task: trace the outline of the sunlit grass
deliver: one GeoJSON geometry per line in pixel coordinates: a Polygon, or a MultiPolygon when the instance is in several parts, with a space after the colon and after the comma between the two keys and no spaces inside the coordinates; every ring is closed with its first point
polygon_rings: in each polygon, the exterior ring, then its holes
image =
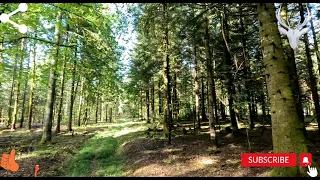
{"type": "Polygon", "coordinates": [[[137,136],[141,135],[140,131],[144,130],[143,123],[137,122],[132,122],[129,120],[118,120],[113,124],[109,124],[109,126],[113,126],[112,128],[108,128],[104,129],[104,131],[97,134],[93,137],[85,142],[81,147],[78,153],[70,160],[69,165],[67,169],[66,176],[76,177],[93,176],[106,177],[113,176],[121,176],[124,172],[124,158],[121,153],[123,152],[123,147],[121,146],[124,142],[137,136]]]}

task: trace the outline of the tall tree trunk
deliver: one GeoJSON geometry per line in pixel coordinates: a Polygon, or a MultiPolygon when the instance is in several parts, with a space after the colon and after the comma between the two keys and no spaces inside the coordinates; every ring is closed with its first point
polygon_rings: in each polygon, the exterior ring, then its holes
{"type": "Polygon", "coordinates": [[[24,57],[23,53],[24,55],[25,39],[26,38],[22,38],[21,41],[21,55],[20,60],[19,73],[16,86],[15,89],[15,96],[14,105],[14,109],[12,117],[11,131],[12,130],[16,129],[16,123],[18,115],[18,111],[20,92],[20,86],[22,79],[23,67],[24,57]]]}
{"type": "MultiPolygon", "coordinates": [[[[216,99],[215,87],[215,83],[213,71],[212,60],[212,56],[209,43],[210,38],[209,33],[209,21],[207,15],[207,13],[205,13],[203,19],[204,17],[204,22],[205,34],[204,39],[205,49],[206,59],[206,63],[208,78],[208,92],[209,100],[208,105],[209,121],[210,135],[210,139],[214,149],[218,146],[215,128],[215,123],[214,119],[218,118],[217,117],[216,110],[215,98],[216,99]]],[[[208,10],[205,6],[204,11],[208,10]]]]}
{"type": "MultiPolygon", "coordinates": [[[[80,87],[81,85],[80,93],[80,97],[78,111],[78,119],[77,124],[80,128],[81,123],[80,118],[81,120],[81,114],[82,106],[83,96],[84,92],[83,94],[84,88],[84,80],[85,82],[84,78],[80,78],[81,83],[80,87]]],[[[88,105],[88,100],[87,96],[88,96],[86,93],[86,99],[88,105]]],[[[71,131],[72,129],[70,128],[69,130],[71,131]]],[[[87,111],[87,106],[86,109],[85,111],[87,111]]],[[[69,122],[70,124],[70,120],[69,118],[69,122]]],[[[73,100],[74,102],[74,99],[73,100]]]]}
{"type": "Polygon", "coordinates": [[[201,120],[202,122],[206,122],[207,121],[206,112],[205,104],[205,100],[206,96],[205,98],[204,87],[204,79],[205,78],[201,77],[201,114],[202,118],[201,120]]]}
{"type": "Polygon", "coordinates": [[[100,118],[100,122],[102,122],[103,116],[103,104],[104,103],[100,102],[100,113],[99,118],[100,116],[99,120],[100,118]]]}
{"type": "Polygon", "coordinates": [[[143,121],[143,98],[142,91],[140,91],[140,103],[141,117],[141,121],[143,121]]]}
{"type": "Polygon", "coordinates": [[[96,105],[95,118],[95,122],[97,125],[98,119],[99,105],[99,96],[97,95],[96,101],[96,105]]]}
{"type": "Polygon", "coordinates": [[[62,115],[63,101],[64,92],[65,84],[65,75],[66,67],[65,69],[66,65],[66,60],[65,58],[63,65],[62,73],[61,78],[61,84],[60,95],[58,110],[58,115],[56,129],[56,133],[59,133],[60,131],[60,123],[62,119],[62,115]]]}
{"type": "Polygon", "coordinates": [[[266,110],[265,99],[264,93],[263,92],[260,96],[262,108],[262,125],[265,125],[266,114],[266,110]]]}
{"type": "Polygon", "coordinates": [[[242,13],[242,4],[240,3],[239,15],[240,19],[240,31],[241,35],[242,51],[243,58],[245,62],[244,63],[244,76],[246,77],[245,86],[247,98],[248,108],[248,118],[250,122],[250,129],[253,129],[254,127],[254,123],[253,112],[251,97],[252,96],[250,91],[249,89],[251,76],[250,65],[249,55],[248,53],[246,40],[244,36],[245,32],[242,13]]]}
{"type": "Polygon", "coordinates": [[[224,121],[226,121],[225,107],[225,106],[222,102],[221,100],[220,102],[221,114],[223,122],[224,121]]]}
{"type": "MultiPolygon", "coordinates": [[[[68,130],[71,131],[72,131],[73,112],[73,110],[75,98],[76,93],[75,88],[76,73],[77,67],[77,49],[75,49],[75,56],[73,60],[72,77],[72,82],[70,94],[70,100],[69,113],[68,126],[68,130]]],[[[80,126],[80,122],[78,118],[78,126],[80,126]]],[[[82,94],[82,90],[81,88],[80,94],[82,94]]],[[[81,97],[81,101],[82,101],[82,95],[81,97]]],[[[78,109],[81,110],[81,108],[78,109]]],[[[79,103],[81,104],[82,102],[79,103]]],[[[78,105],[80,106],[82,105],[78,105]]],[[[77,83],[78,85],[78,82],[77,83]]]]}
{"type": "Polygon", "coordinates": [[[199,90],[198,73],[198,66],[197,51],[197,47],[195,37],[194,38],[194,70],[195,68],[194,75],[194,88],[195,104],[195,122],[197,122],[197,127],[200,131],[201,127],[201,124],[199,116],[199,90]]]}
{"type": "Polygon", "coordinates": [[[108,119],[108,104],[106,102],[106,108],[105,110],[106,112],[105,120],[107,123],[108,119]]]}
{"type": "MultiPolygon", "coordinates": [[[[310,82],[311,89],[312,93],[312,97],[314,102],[315,111],[315,115],[318,123],[318,127],[320,127],[320,112],[319,97],[316,80],[313,70],[313,64],[310,52],[309,46],[309,42],[307,33],[302,37],[304,37],[303,42],[304,40],[305,45],[307,60],[307,66],[310,82]]],[[[305,18],[304,17],[304,11],[302,3],[299,3],[301,20],[303,22],[305,18]]],[[[320,128],[318,128],[318,133],[320,133],[320,128]]],[[[306,28],[306,26],[302,27],[305,28],[306,28]]]]}
{"type": "MultiPolygon", "coordinates": [[[[85,98],[86,104],[85,108],[85,112],[83,120],[83,124],[86,125],[88,120],[88,113],[90,118],[89,107],[90,109],[89,98],[88,93],[86,93],[85,98]]],[[[79,113],[79,118],[81,115],[81,113],[79,113]]],[[[80,124],[78,121],[78,126],[80,126],[80,124]]],[[[80,105],[79,107],[81,107],[80,105]]]]}
{"type": "Polygon", "coordinates": [[[177,121],[178,117],[177,107],[178,103],[177,94],[177,72],[174,72],[173,82],[173,86],[172,91],[173,89],[173,96],[172,101],[173,103],[172,105],[173,109],[172,107],[173,115],[173,121],[177,121]]]}
{"type": "MultiPolygon", "coordinates": [[[[319,73],[320,75],[320,54],[318,50],[318,46],[317,39],[314,26],[313,22],[313,18],[310,19],[311,28],[313,36],[314,47],[316,54],[318,66],[319,73]]],[[[308,7],[309,8],[310,10],[310,7],[308,7]]],[[[307,5],[309,6],[309,4],[307,5]]]]}
{"type": "MultiPolygon", "coordinates": [[[[26,97],[28,85],[28,76],[26,76],[25,81],[24,88],[23,93],[24,91],[23,97],[22,108],[21,112],[22,110],[21,114],[20,125],[19,127],[21,128],[23,127],[24,119],[25,109],[26,97]]],[[[27,68],[29,71],[30,66],[31,52],[31,48],[30,50],[30,54],[29,55],[27,68]]]]}
{"type": "MultiPolygon", "coordinates": [[[[59,46],[57,45],[55,47],[55,55],[52,57],[51,62],[50,73],[49,82],[49,86],[47,94],[46,110],[44,123],[42,139],[41,138],[41,143],[45,143],[49,141],[51,141],[52,133],[52,127],[53,109],[55,98],[56,75],[56,69],[58,58],[59,50],[59,46]]],[[[62,17],[62,15],[60,11],[58,11],[56,19],[55,35],[54,40],[55,38],[55,43],[59,45],[60,39],[60,25],[62,17]]]]}
{"type": "MultiPolygon", "coordinates": [[[[292,89],[294,96],[295,103],[300,121],[301,121],[301,127],[303,130],[305,137],[308,138],[308,136],[307,132],[305,128],[304,114],[302,104],[302,97],[300,91],[299,81],[296,64],[294,52],[290,46],[287,38],[285,38],[284,43],[285,51],[287,56],[289,73],[292,81],[292,89]]],[[[286,22],[288,19],[288,14],[287,3],[283,3],[282,17],[286,22]]]]}
{"type": "Polygon", "coordinates": [[[164,21],[163,39],[164,45],[163,66],[163,70],[162,74],[164,85],[163,83],[164,91],[164,118],[164,123],[163,121],[165,135],[168,137],[168,144],[171,144],[171,125],[170,125],[172,120],[171,101],[171,97],[170,76],[170,62],[168,48],[169,43],[168,32],[168,15],[167,4],[163,2],[163,16],[164,21]]]}
{"type": "MultiPolygon", "coordinates": [[[[31,130],[31,126],[33,114],[34,100],[34,91],[36,80],[36,42],[34,39],[33,50],[33,67],[31,75],[32,77],[32,83],[30,84],[29,99],[28,116],[27,126],[28,130],[31,130]]],[[[35,38],[37,38],[37,34],[35,34],[35,38]]]]}
{"type": "Polygon", "coordinates": [[[229,33],[227,20],[227,16],[225,12],[225,8],[224,6],[223,21],[223,31],[222,31],[225,42],[224,45],[225,62],[227,69],[226,67],[227,73],[227,87],[228,95],[229,107],[232,130],[234,135],[238,135],[239,133],[239,131],[237,123],[234,109],[233,105],[234,101],[233,97],[235,94],[235,88],[233,83],[232,66],[233,68],[232,61],[230,51],[228,44],[230,44],[229,33]]]}
{"type": "Polygon", "coordinates": [[[113,108],[111,106],[110,110],[110,114],[109,118],[110,124],[112,121],[112,110],[113,108]]]}
{"type": "MultiPolygon", "coordinates": [[[[291,89],[291,85],[290,75],[287,68],[287,65],[281,43],[281,39],[275,14],[275,8],[274,3],[259,3],[257,9],[258,9],[259,31],[264,64],[265,64],[265,71],[268,94],[270,101],[272,124],[272,130],[273,152],[276,153],[280,153],[289,152],[299,154],[308,151],[302,129],[300,127],[300,122],[295,104],[294,97],[291,89]]],[[[273,168],[271,175],[274,176],[298,176],[301,172],[306,170],[306,168],[299,167],[299,158],[297,158],[297,166],[284,168],[273,168]]]]}
{"type": "Polygon", "coordinates": [[[9,120],[6,123],[6,125],[8,128],[10,124],[11,126],[12,120],[12,111],[13,109],[12,104],[13,106],[14,91],[16,84],[17,73],[18,65],[17,66],[18,60],[18,54],[17,54],[14,61],[14,67],[12,79],[12,86],[11,86],[9,102],[8,115],[9,120]]]}
{"type": "Polygon", "coordinates": [[[151,116],[152,122],[155,122],[155,89],[154,85],[155,87],[154,82],[154,80],[152,80],[151,97],[152,95],[151,102],[151,116]]]}
{"type": "Polygon", "coordinates": [[[161,84],[161,80],[159,77],[158,86],[158,94],[159,108],[159,118],[161,116],[162,112],[163,103],[162,102],[162,95],[161,84]]]}
{"type": "Polygon", "coordinates": [[[150,121],[150,99],[149,92],[149,88],[147,88],[146,91],[146,100],[147,114],[147,122],[149,125],[150,121]]]}

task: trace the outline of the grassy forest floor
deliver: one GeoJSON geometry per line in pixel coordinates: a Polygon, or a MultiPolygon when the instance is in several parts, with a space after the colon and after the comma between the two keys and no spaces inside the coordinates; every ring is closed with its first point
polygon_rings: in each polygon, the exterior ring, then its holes
{"type": "MultiPolygon", "coordinates": [[[[45,145],[39,145],[42,133],[42,125],[34,125],[32,132],[27,131],[23,128],[12,132],[9,130],[0,129],[0,153],[8,153],[13,147],[17,150],[16,160],[21,168],[15,174],[2,169],[0,171],[0,177],[11,176],[34,176],[34,168],[37,163],[40,167],[39,176],[268,176],[269,168],[241,168],[241,153],[250,151],[247,138],[243,137],[234,138],[231,134],[224,131],[220,131],[218,141],[220,145],[219,150],[214,153],[210,150],[209,136],[207,133],[207,124],[203,123],[203,128],[196,136],[193,132],[193,124],[180,124],[173,133],[174,137],[171,145],[167,145],[167,140],[163,138],[163,132],[155,133],[152,138],[147,135],[147,127],[145,123],[138,120],[126,119],[122,119],[112,123],[101,123],[89,125],[85,127],[74,127],[74,135],[66,131],[66,127],[62,127],[62,132],[53,136],[52,143],[45,145]],[[188,130],[187,134],[183,136],[182,129],[184,127],[188,130]]],[[[251,152],[270,152],[272,149],[271,130],[268,126],[261,137],[261,128],[258,127],[253,130],[249,131],[250,139],[251,152]]],[[[314,144],[310,145],[310,151],[315,159],[320,165],[320,142],[316,141],[314,144]]],[[[311,124],[307,129],[311,137],[316,136],[315,132],[317,128],[315,124],[311,124]]],[[[227,124],[220,127],[225,130],[227,124]]],[[[246,134],[246,129],[241,129],[242,132],[246,134]]]]}

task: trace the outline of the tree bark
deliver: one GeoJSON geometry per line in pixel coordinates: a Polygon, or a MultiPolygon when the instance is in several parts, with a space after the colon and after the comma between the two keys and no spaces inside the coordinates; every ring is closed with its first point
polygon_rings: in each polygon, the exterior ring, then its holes
{"type": "MultiPolygon", "coordinates": [[[[83,96],[84,92],[83,94],[84,88],[84,80],[85,82],[84,78],[80,78],[81,83],[80,86],[81,86],[80,93],[80,97],[78,111],[78,119],[77,124],[80,128],[81,122],[81,114],[82,106],[83,96]]],[[[86,99],[88,105],[88,100],[87,95],[86,93],[86,99]]],[[[71,127],[73,126],[70,126],[69,132],[71,128],[71,132],[72,131],[71,127]]],[[[87,106],[86,108],[86,113],[87,111],[87,106]]],[[[70,124],[70,120],[69,118],[69,122],[70,124]]]]}
{"type": "Polygon", "coordinates": [[[12,117],[11,131],[12,130],[16,129],[16,123],[18,116],[19,96],[20,98],[20,85],[22,80],[23,66],[24,59],[24,55],[25,39],[21,39],[21,53],[20,62],[18,78],[16,84],[17,82],[15,89],[15,96],[14,105],[14,109],[12,117]]]}
{"type": "MultiPolygon", "coordinates": [[[[53,109],[55,98],[56,75],[56,69],[59,51],[59,46],[55,46],[55,55],[52,57],[51,62],[50,73],[49,82],[49,86],[47,94],[46,110],[42,137],[41,142],[42,144],[51,141],[52,135],[52,127],[53,109]]],[[[60,11],[58,11],[56,19],[55,36],[54,38],[57,45],[60,41],[60,24],[62,19],[62,15],[60,11]]]]}
{"type": "Polygon", "coordinates": [[[6,123],[6,125],[8,128],[10,124],[11,126],[12,118],[12,114],[13,106],[12,108],[14,95],[14,90],[16,83],[17,71],[18,67],[17,62],[18,64],[18,54],[17,54],[14,61],[14,67],[12,79],[12,86],[11,86],[9,102],[8,115],[9,120],[6,123]]]}
{"type": "Polygon", "coordinates": [[[171,101],[171,97],[170,76],[170,62],[168,48],[169,43],[168,32],[168,13],[167,4],[163,2],[163,23],[164,21],[163,28],[163,37],[164,47],[163,52],[164,50],[163,59],[163,71],[162,75],[163,79],[164,95],[164,104],[163,108],[164,112],[164,118],[163,125],[165,136],[168,137],[168,144],[171,144],[171,125],[170,125],[172,120],[171,101]]]}
{"type": "MultiPolygon", "coordinates": [[[[28,116],[27,126],[28,130],[31,130],[31,126],[33,114],[34,98],[34,91],[36,80],[36,42],[34,39],[33,50],[33,62],[32,77],[32,83],[30,85],[29,99],[28,116]]],[[[35,34],[35,37],[37,37],[37,34],[35,34]]]]}
{"type": "Polygon", "coordinates": [[[155,93],[154,80],[152,80],[151,97],[152,95],[151,102],[151,116],[152,122],[155,122],[155,93]]]}
{"type": "MultiPolygon", "coordinates": [[[[217,148],[218,144],[217,145],[217,140],[215,128],[215,121],[213,120],[217,119],[216,108],[217,107],[215,103],[216,96],[215,89],[215,83],[213,71],[212,60],[212,56],[209,43],[210,38],[209,33],[209,21],[207,15],[207,13],[205,13],[203,19],[204,17],[204,25],[205,31],[204,42],[205,46],[206,62],[207,71],[208,79],[208,92],[209,100],[208,105],[209,120],[210,138],[213,148],[217,148]]],[[[205,6],[204,11],[208,10],[205,6]]]]}
{"type": "Polygon", "coordinates": [[[232,66],[233,66],[232,63],[231,55],[230,53],[227,45],[230,44],[229,33],[227,20],[227,16],[225,12],[225,8],[224,6],[223,21],[223,35],[225,39],[224,48],[225,60],[227,75],[227,85],[228,95],[229,107],[230,115],[232,130],[234,135],[238,135],[239,133],[238,125],[236,119],[235,113],[233,105],[234,101],[233,97],[235,94],[235,88],[233,83],[232,66]]]}
{"type": "Polygon", "coordinates": [[[105,120],[107,123],[108,119],[108,104],[106,102],[106,108],[105,110],[106,112],[105,120]]]}
{"type": "MultiPolygon", "coordinates": [[[[65,82],[65,74],[67,61],[66,56],[63,63],[62,71],[61,80],[60,99],[59,100],[58,115],[56,129],[56,133],[60,133],[60,125],[62,118],[63,99],[64,94],[65,82]]],[[[66,40],[68,43],[68,37],[67,35],[67,40],[66,40]]]]}
{"type": "Polygon", "coordinates": [[[199,90],[198,73],[198,66],[197,51],[197,47],[195,39],[195,36],[194,38],[194,70],[195,68],[194,75],[194,88],[195,104],[195,122],[197,122],[197,127],[200,131],[201,127],[201,122],[199,116],[199,90]]]}
{"type": "MultiPolygon", "coordinates": [[[[77,49],[75,49],[75,56],[73,60],[72,77],[72,82],[70,94],[70,100],[69,113],[68,126],[68,130],[71,131],[72,131],[73,112],[73,110],[75,98],[76,93],[75,88],[76,73],[77,67],[77,52],[76,54],[77,49]]],[[[82,95],[82,88],[80,92],[82,95]]],[[[79,120],[78,123],[79,127],[80,126],[79,124],[79,120]]],[[[81,101],[80,103],[82,103],[81,101]]],[[[81,106],[80,104],[79,106],[81,106]]],[[[82,98],[81,99],[82,101],[82,98]]]]}
{"type": "Polygon", "coordinates": [[[149,88],[147,88],[146,91],[146,100],[147,114],[147,122],[149,125],[150,121],[150,99],[149,92],[149,88]]]}
{"type": "MultiPolygon", "coordinates": [[[[276,153],[287,153],[289,152],[299,154],[308,151],[300,124],[300,122],[295,104],[294,97],[291,87],[291,82],[289,73],[287,68],[287,64],[281,43],[281,39],[276,19],[274,3],[259,3],[257,6],[258,11],[259,29],[260,38],[263,55],[263,59],[265,66],[265,71],[268,94],[270,101],[272,124],[272,130],[273,152],[276,153]]],[[[271,173],[272,176],[292,176],[294,177],[300,175],[300,172],[305,171],[306,168],[299,167],[299,158],[297,158],[297,166],[284,168],[274,168],[271,173]]]]}
{"type": "Polygon", "coordinates": [[[110,111],[110,115],[109,120],[111,124],[112,121],[112,110],[113,108],[111,106],[110,111]]]}
{"type": "Polygon", "coordinates": [[[203,79],[205,78],[201,77],[201,115],[202,119],[201,120],[202,122],[206,122],[207,120],[206,114],[205,101],[204,85],[204,81],[203,79]]]}
{"type": "MultiPolygon", "coordinates": [[[[23,100],[22,105],[21,116],[20,123],[19,127],[21,128],[23,127],[25,110],[26,97],[28,85],[28,76],[26,76],[25,81],[23,93],[23,100]]],[[[30,50],[30,52],[27,65],[27,69],[29,70],[30,66],[31,52],[30,50]]]]}
{"type": "MultiPolygon", "coordinates": [[[[305,137],[308,138],[308,136],[307,132],[305,128],[304,114],[302,104],[302,98],[300,90],[299,81],[296,64],[294,52],[290,46],[287,38],[285,38],[284,43],[285,50],[287,57],[289,73],[292,81],[292,89],[294,96],[295,103],[300,121],[301,121],[301,127],[303,130],[305,137]]],[[[287,21],[288,17],[287,3],[283,3],[284,5],[283,4],[282,16],[284,21],[287,21]]]]}
{"type": "Polygon", "coordinates": [[[95,118],[95,122],[97,125],[98,119],[99,105],[99,97],[97,94],[96,101],[96,105],[95,118]]]}

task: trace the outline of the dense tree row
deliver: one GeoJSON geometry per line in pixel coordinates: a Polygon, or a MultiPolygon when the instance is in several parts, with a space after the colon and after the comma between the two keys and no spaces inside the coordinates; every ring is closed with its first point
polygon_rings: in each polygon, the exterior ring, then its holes
{"type": "MultiPolygon", "coordinates": [[[[264,4],[234,3],[230,4],[200,3],[186,4],[162,3],[160,4],[144,4],[137,7],[135,24],[138,35],[138,41],[132,55],[131,66],[127,88],[131,101],[130,107],[134,117],[139,112],[141,118],[146,119],[148,123],[152,122],[151,128],[161,128],[171,144],[171,132],[181,120],[193,120],[195,131],[201,130],[202,122],[209,122],[209,132],[213,148],[219,147],[218,140],[222,123],[230,122],[230,128],[234,137],[246,135],[239,130],[242,123],[252,130],[258,124],[262,125],[270,124],[272,118],[273,140],[274,152],[307,152],[307,142],[313,139],[307,135],[305,127],[310,123],[310,119],[319,123],[319,101],[317,84],[319,73],[318,63],[319,59],[317,41],[318,36],[315,31],[318,20],[315,4],[307,4],[312,14],[312,21],[308,25],[310,31],[302,37],[297,50],[293,51],[289,45],[287,37],[279,32],[275,11],[281,4],[264,4]],[[159,127],[160,122],[164,127],[159,127]]],[[[299,18],[303,23],[307,10],[305,4],[290,4],[282,3],[281,16],[283,23],[292,22],[287,26],[292,27],[297,26],[299,18]]],[[[283,169],[275,169],[274,174],[284,176],[306,173],[299,167],[288,170],[283,169]]]]}

